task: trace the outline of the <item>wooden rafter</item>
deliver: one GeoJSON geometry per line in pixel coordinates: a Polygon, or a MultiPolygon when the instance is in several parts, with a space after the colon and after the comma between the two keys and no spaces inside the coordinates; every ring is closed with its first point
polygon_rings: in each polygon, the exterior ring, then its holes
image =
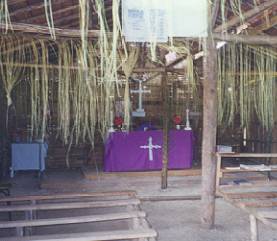
{"type": "Polygon", "coordinates": [[[26,0],[9,0],[8,3],[9,7],[10,6],[16,5],[22,3],[26,3],[26,0]]]}
{"type": "MultiPolygon", "coordinates": [[[[28,5],[26,7],[20,8],[11,12],[10,13],[10,17],[17,17],[21,15],[23,15],[27,12],[31,12],[30,13],[37,10],[44,10],[44,1],[40,1],[40,2],[36,4],[28,5]]],[[[64,3],[66,1],[62,0],[57,0],[53,1],[53,7],[64,3]]],[[[8,1],[8,5],[11,6],[10,1],[8,1]]],[[[28,3],[26,1],[26,0],[24,2],[28,3]]]]}
{"type": "MultiPolygon", "coordinates": [[[[246,21],[250,18],[275,5],[277,5],[277,4],[276,0],[269,0],[265,2],[244,13],[243,12],[244,20],[246,21]]],[[[236,26],[236,25],[240,24],[241,20],[239,16],[235,16],[232,18],[224,24],[221,25],[216,27],[213,31],[218,33],[219,32],[223,32],[227,30],[232,27],[236,26]]]]}
{"type": "Polygon", "coordinates": [[[213,36],[215,39],[224,41],[228,41],[244,43],[250,44],[267,45],[277,45],[277,36],[259,35],[244,35],[228,34],[224,34],[214,33],[213,36]]]}
{"type": "Polygon", "coordinates": [[[275,16],[271,18],[270,17],[269,22],[262,23],[261,25],[257,26],[255,26],[255,30],[258,31],[264,31],[271,28],[276,25],[277,25],[277,16],[275,16]]]}
{"type": "MultiPolygon", "coordinates": [[[[57,15],[63,14],[74,10],[79,8],[79,5],[74,5],[72,6],[71,6],[57,10],[54,10],[53,13],[54,20],[54,24],[56,24],[56,22],[62,19],[63,19],[65,18],[57,19],[57,15]]],[[[32,23],[35,19],[37,23],[38,22],[43,21],[45,22],[45,15],[40,15],[38,16],[34,16],[30,18],[27,19],[28,24],[29,23],[32,23]]],[[[77,13],[79,13],[78,11],[77,13]]]]}
{"type": "MultiPolygon", "coordinates": [[[[14,31],[27,33],[31,34],[48,35],[46,36],[50,35],[49,30],[50,29],[46,26],[35,25],[19,23],[13,23],[12,26],[14,31]]],[[[54,28],[55,33],[57,37],[79,38],[81,33],[79,29],[68,29],[54,28]]],[[[88,37],[91,38],[97,38],[99,35],[99,30],[89,30],[88,33],[88,37]]],[[[0,29],[5,29],[5,24],[1,23],[0,24],[0,29]]]]}
{"type": "Polygon", "coordinates": [[[220,5],[220,0],[215,0],[214,3],[212,11],[212,19],[211,24],[212,22],[212,28],[214,28],[218,14],[220,5]]]}
{"type": "Polygon", "coordinates": [[[77,20],[79,20],[79,14],[78,13],[76,14],[72,14],[67,16],[54,21],[54,25],[56,26],[60,26],[59,25],[63,27],[66,27],[72,24],[72,22],[75,22],[76,24],[76,20],[79,25],[79,21],[78,22],[77,20]]]}

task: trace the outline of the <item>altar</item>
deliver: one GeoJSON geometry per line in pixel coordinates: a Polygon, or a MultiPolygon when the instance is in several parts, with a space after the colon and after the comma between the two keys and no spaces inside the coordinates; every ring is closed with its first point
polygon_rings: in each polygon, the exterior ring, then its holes
{"type": "MultiPolygon", "coordinates": [[[[115,132],[110,134],[105,144],[104,171],[107,172],[116,172],[137,171],[160,170],[162,169],[162,157],[163,135],[162,130],[154,130],[152,131],[142,131],[120,132],[115,132]]],[[[182,169],[191,168],[193,155],[193,131],[177,130],[171,130],[169,134],[169,154],[168,169],[182,169]]]]}

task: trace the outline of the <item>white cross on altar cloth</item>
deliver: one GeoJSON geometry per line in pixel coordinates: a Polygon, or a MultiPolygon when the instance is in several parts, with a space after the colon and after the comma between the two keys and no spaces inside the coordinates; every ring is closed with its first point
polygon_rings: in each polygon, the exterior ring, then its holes
{"type": "Polygon", "coordinates": [[[145,149],[150,149],[148,150],[149,152],[149,161],[153,161],[153,149],[159,149],[162,147],[158,145],[153,145],[152,139],[151,135],[148,140],[148,145],[142,146],[140,146],[140,148],[145,149]]]}

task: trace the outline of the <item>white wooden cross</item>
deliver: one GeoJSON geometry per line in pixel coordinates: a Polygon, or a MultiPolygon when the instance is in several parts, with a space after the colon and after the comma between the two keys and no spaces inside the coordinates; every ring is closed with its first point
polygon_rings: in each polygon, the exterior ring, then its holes
{"type": "Polygon", "coordinates": [[[114,121],[113,111],[110,111],[110,127],[108,131],[110,133],[115,132],[115,130],[113,126],[114,126],[113,120],[114,121]]]}
{"type": "Polygon", "coordinates": [[[151,135],[148,140],[148,145],[142,146],[140,146],[140,148],[145,149],[150,149],[148,150],[149,152],[149,161],[153,161],[153,149],[159,149],[162,147],[158,145],[153,145],[152,139],[151,135]]]}
{"type": "Polygon", "coordinates": [[[131,90],[131,93],[139,94],[139,105],[137,109],[131,114],[135,117],[145,117],[145,112],[142,105],[142,97],[143,93],[151,93],[151,90],[147,90],[143,89],[142,82],[145,80],[138,79],[134,81],[140,82],[139,83],[139,89],[135,90],[131,90]]]}
{"type": "Polygon", "coordinates": [[[190,125],[189,114],[190,113],[189,109],[186,109],[186,125],[184,129],[187,130],[192,130],[190,125]]]}

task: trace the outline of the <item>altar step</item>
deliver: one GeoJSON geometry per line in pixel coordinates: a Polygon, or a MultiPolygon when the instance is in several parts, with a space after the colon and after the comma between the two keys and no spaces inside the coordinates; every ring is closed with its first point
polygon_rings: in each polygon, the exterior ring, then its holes
{"type": "MultiPolygon", "coordinates": [[[[84,168],[83,167],[82,172],[85,178],[89,180],[95,180],[100,178],[111,177],[157,177],[161,176],[161,171],[157,171],[133,172],[114,172],[110,173],[106,172],[96,172],[95,169],[91,168],[84,168]]],[[[168,176],[200,176],[201,174],[201,169],[185,169],[183,170],[169,170],[168,172],[168,176]]]]}

